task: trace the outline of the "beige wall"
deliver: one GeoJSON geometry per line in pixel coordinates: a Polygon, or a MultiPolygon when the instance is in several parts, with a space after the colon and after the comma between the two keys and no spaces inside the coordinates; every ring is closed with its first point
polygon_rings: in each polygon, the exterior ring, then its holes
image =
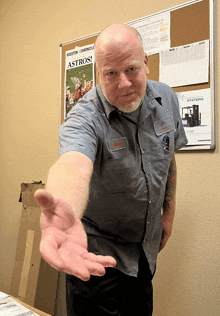
{"type": "MultiPolygon", "coordinates": [[[[58,143],[57,132],[59,125],[59,82],[60,60],[59,44],[97,32],[112,22],[126,22],[186,2],[182,0],[145,1],[117,0],[108,1],[94,0],[75,1],[47,0],[30,1],[25,0],[0,0],[0,72],[1,76],[0,95],[0,197],[0,290],[8,292],[10,286],[15,256],[18,228],[21,212],[21,206],[18,202],[21,182],[45,181],[48,169],[57,158],[58,143]]],[[[220,308],[219,294],[220,282],[219,220],[220,200],[219,186],[220,182],[219,123],[220,119],[218,115],[219,101],[218,90],[220,67],[220,5],[218,0],[215,9],[216,80],[216,126],[217,148],[214,153],[177,153],[178,175],[177,210],[172,238],[163,252],[159,255],[157,273],[154,281],[155,293],[155,316],[204,316],[219,316],[220,308]]]]}

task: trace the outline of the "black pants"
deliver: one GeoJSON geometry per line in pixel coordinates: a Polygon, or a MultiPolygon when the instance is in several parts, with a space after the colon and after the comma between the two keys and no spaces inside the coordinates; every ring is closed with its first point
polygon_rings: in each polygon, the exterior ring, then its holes
{"type": "Polygon", "coordinates": [[[151,283],[152,276],[147,269],[145,265],[145,271],[141,269],[137,278],[126,275],[119,271],[113,268],[107,268],[105,276],[99,277],[92,276],[88,282],[84,282],[74,276],[66,275],[66,294],[67,316],[88,316],[92,315],[101,316],[109,315],[126,316],[151,316],[153,312],[153,294],[152,281],[151,283]]]}

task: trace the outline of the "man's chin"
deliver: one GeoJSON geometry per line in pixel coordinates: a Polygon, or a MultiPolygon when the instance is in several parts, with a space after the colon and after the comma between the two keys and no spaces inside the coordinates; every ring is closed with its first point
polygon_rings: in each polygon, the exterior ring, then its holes
{"type": "Polygon", "coordinates": [[[137,100],[137,101],[127,104],[118,104],[118,106],[116,106],[121,112],[128,113],[135,111],[139,106],[141,102],[141,100],[137,100]]]}
{"type": "Polygon", "coordinates": [[[133,101],[127,102],[124,99],[124,103],[123,100],[117,100],[116,102],[112,102],[105,96],[109,103],[115,107],[120,111],[125,113],[129,113],[135,111],[139,106],[142,100],[143,99],[139,97],[139,98],[133,101]]]}

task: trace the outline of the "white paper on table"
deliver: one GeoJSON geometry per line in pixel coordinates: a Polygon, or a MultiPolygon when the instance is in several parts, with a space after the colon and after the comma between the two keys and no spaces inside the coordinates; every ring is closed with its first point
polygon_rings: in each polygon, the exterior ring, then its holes
{"type": "Polygon", "coordinates": [[[0,315],[3,316],[40,316],[40,315],[34,312],[23,306],[11,298],[10,297],[6,299],[1,301],[0,304],[0,315]]]}
{"type": "Polygon", "coordinates": [[[10,296],[10,295],[7,294],[3,292],[0,292],[0,301],[3,300],[4,300],[10,296]]]}
{"type": "Polygon", "coordinates": [[[30,310],[22,305],[18,302],[13,299],[7,294],[3,292],[0,292],[0,316],[6,316],[10,315],[11,316],[40,316],[40,315],[30,310]]]}

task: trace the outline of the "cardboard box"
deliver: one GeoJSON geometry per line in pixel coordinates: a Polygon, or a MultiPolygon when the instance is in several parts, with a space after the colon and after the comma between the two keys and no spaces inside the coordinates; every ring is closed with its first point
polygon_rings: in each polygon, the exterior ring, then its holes
{"type": "Polygon", "coordinates": [[[41,211],[38,205],[34,199],[34,193],[37,189],[44,188],[44,184],[40,183],[21,183],[21,191],[20,200],[22,203],[22,211],[19,231],[18,235],[16,255],[15,262],[10,291],[10,295],[15,297],[31,306],[32,306],[49,314],[54,315],[56,314],[56,302],[58,279],[58,272],[43,260],[39,251],[39,246],[41,237],[40,220],[41,211]]]}

